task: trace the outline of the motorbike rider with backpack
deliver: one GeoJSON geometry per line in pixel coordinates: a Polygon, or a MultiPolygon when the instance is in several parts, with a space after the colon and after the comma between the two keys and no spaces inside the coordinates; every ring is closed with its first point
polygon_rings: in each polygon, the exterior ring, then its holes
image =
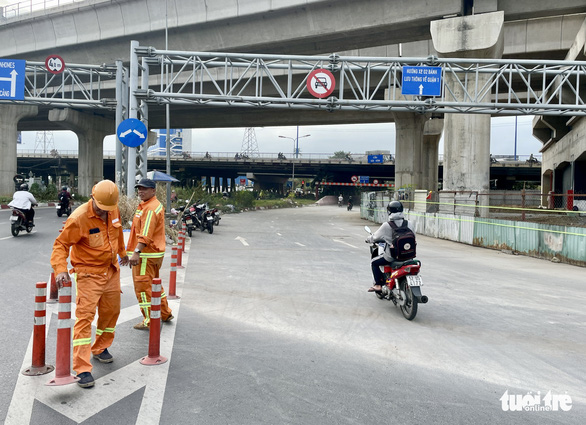
{"type": "Polygon", "coordinates": [[[17,209],[23,212],[26,218],[27,224],[33,224],[34,218],[35,213],[32,207],[38,205],[38,204],[34,196],[28,191],[29,187],[27,183],[20,184],[20,190],[15,192],[13,195],[13,199],[8,205],[13,208],[17,209]]]}
{"type": "Polygon", "coordinates": [[[62,186],[62,190],[59,194],[58,198],[61,203],[62,209],[67,209],[67,206],[68,208],[70,202],[71,196],[68,191],[66,186],[62,186]]]}
{"type": "Polygon", "coordinates": [[[400,201],[391,201],[387,206],[387,211],[389,215],[388,221],[382,224],[377,231],[366,239],[366,243],[381,242],[385,242],[385,248],[383,254],[373,258],[371,261],[371,265],[374,281],[373,285],[367,292],[381,292],[384,276],[380,266],[390,265],[394,260],[399,260],[403,261],[404,257],[415,256],[415,233],[409,226],[408,221],[404,219],[403,206],[400,201]],[[409,250],[413,252],[405,252],[405,247],[409,250]]]}

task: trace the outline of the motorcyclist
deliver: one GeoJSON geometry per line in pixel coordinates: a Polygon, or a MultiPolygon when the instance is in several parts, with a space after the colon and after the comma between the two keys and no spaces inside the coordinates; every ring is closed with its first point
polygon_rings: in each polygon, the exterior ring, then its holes
{"type": "MultiPolygon", "coordinates": [[[[390,202],[387,206],[387,211],[389,215],[388,221],[382,224],[377,231],[366,239],[366,243],[386,242],[385,248],[383,254],[373,258],[371,261],[371,267],[374,281],[372,287],[368,289],[368,292],[380,292],[384,283],[384,274],[381,270],[381,266],[388,265],[395,260],[391,254],[390,243],[393,237],[393,230],[389,222],[393,221],[398,227],[402,226],[404,221],[403,206],[400,201],[395,200],[390,202]]],[[[408,222],[408,227],[415,233],[408,222]]]]}
{"type": "Polygon", "coordinates": [[[343,196],[341,193],[338,198],[338,206],[341,206],[343,203],[343,196]]]}
{"type": "Polygon", "coordinates": [[[26,225],[33,224],[34,218],[35,213],[34,212],[33,206],[37,206],[38,204],[34,196],[28,191],[29,187],[27,183],[20,184],[20,190],[15,192],[13,195],[13,199],[8,205],[13,208],[17,209],[23,212],[27,221],[26,225]]]}
{"type": "Polygon", "coordinates": [[[348,205],[351,209],[353,206],[353,200],[351,194],[348,199],[348,205]]]}
{"type": "Polygon", "coordinates": [[[58,198],[61,203],[61,209],[64,210],[68,208],[70,203],[71,197],[70,193],[68,191],[66,186],[63,186],[61,191],[58,196],[58,198]]]}

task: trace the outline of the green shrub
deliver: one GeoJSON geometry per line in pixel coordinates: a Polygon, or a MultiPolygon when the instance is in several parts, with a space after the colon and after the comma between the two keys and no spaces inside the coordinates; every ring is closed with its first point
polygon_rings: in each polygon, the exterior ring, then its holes
{"type": "Polygon", "coordinates": [[[254,206],[255,197],[253,193],[244,189],[243,191],[238,191],[232,194],[233,204],[238,208],[250,208],[254,206]]]}

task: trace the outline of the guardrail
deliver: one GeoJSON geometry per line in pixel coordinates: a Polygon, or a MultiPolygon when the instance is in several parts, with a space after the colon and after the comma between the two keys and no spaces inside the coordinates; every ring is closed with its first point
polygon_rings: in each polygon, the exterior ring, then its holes
{"type": "Polygon", "coordinates": [[[10,4],[0,8],[3,17],[7,19],[20,17],[23,15],[29,15],[36,12],[69,4],[82,2],[87,0],[29,0],[10,4]]]}

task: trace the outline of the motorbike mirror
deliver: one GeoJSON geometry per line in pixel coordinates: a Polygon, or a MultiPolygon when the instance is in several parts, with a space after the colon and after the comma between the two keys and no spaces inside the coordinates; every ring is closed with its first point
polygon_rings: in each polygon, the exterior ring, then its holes
{"type": "Polygon", "coordinates": [[[368,226],[364,226],[365,231],[369,233],[372,233],[370,227],[368,226]]]}

